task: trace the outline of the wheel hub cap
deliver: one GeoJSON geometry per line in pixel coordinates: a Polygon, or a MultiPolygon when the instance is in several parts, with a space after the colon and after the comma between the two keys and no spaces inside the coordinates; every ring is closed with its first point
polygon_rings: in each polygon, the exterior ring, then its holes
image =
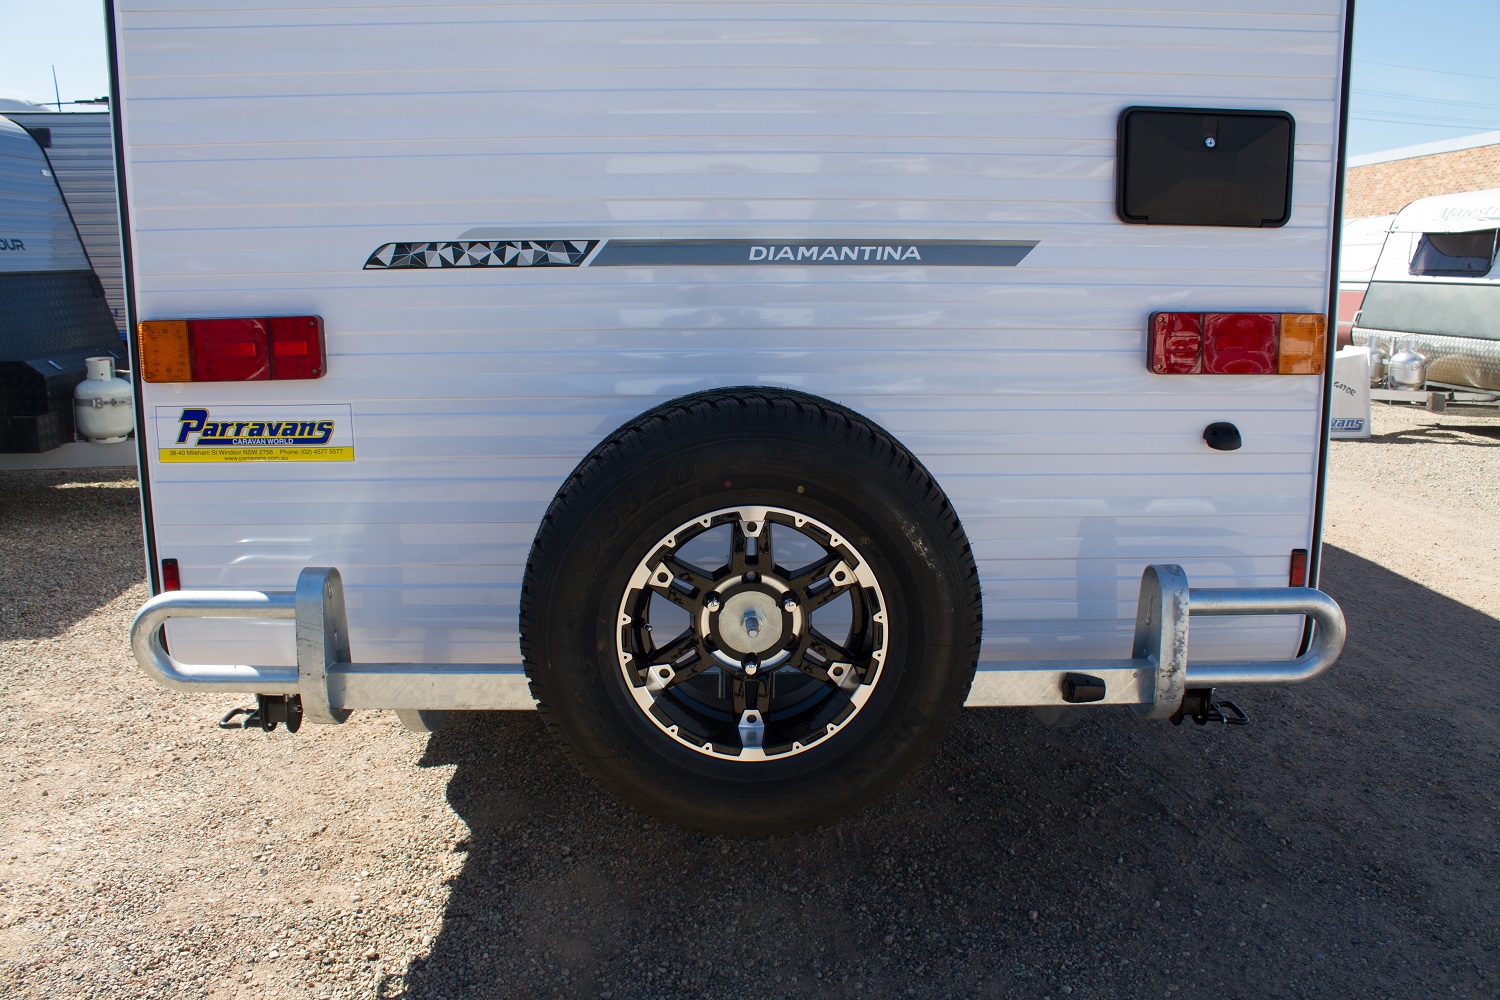
{"type": "Polygon", "coordinates": [[[741,591],[730,596],[724,601],[716,622],[717,630],[731,651],[742,654],[760,654],[775,647],[781,640],[784,633],[783,613],[774,597],[762,591],[741,591]]]}

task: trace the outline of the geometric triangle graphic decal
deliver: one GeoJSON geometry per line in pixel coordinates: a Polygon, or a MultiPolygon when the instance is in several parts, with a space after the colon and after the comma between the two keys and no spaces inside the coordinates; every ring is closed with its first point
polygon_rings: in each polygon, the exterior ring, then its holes
{"type": "Polygon", "coordinates": [[[566,240],[562,241],[451,241],[388,243],[380,246],[367,258],[363,269],[439,269],[463,267],[578,267],[599,244],[599,240],[566,240]]]}

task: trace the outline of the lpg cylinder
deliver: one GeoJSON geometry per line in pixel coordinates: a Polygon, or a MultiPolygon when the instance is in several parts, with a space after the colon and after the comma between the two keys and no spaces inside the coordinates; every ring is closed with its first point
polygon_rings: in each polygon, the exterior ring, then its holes
{"type": "Polygon", "coordinates": [[[107,444],[124,441],[134,427],[133,390],[131,384],[115,376],[113,357],[94,357],[85,360],[87,378],[76,386],[74,394],[75,425],[78,434],[91,443],[107,444]]]}

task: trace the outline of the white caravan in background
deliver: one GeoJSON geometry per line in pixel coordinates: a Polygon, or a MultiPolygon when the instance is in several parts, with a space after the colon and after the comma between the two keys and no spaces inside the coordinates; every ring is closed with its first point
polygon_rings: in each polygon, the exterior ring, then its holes
{"type": "MultiPolygon", "coordinates": [[[[110,310],[109,291],[97,274],[76,222],[79,216],[60,190],[59,172],[49,156],[50,130],[22,125],[0,115],[0,470],[131,465],[137,450],[125,440],[133,424],[130,386],[113,375],[114,366],[126,358],[126,346],[110,310]]],[[[0,107],[34,107],[18,101],[0,101],[0,107]]],[[[104,167],[110,163],[106,133],[104,167]]]]}
{"type": "MultiPolygon", "coordinates": [[[[1426,383],[1439,387],[1500,392],[1500,270],[1496,266],[1497,241],[1500,237],[1500,188],[1418,199],[1395,216],[1375,267],[1351,335],[1354,344],[1370,346],[1388,357],[1404,348],[1415,349],[1426,383]]],[[[1421,379],[1403,388],[1422,389],[1421,379]]]]}
{"type": "Polygon", "coordinates": [[[1154,719],[1239,719],[1213,688],[1302,682],[1332,664],[1345,637],[1339,608],[1316,587],[1350,13],[1343,0],[1133,4],[564,4],[114,0],[110,19],[152,597],[132,630],[137,659],[161,683],[183,690],[258,694],[247,725],[338,723],[356,709],[391,709],[419,728],[448,710],[539,708],[579,767],[630,803],[670,821],[727,834],[781,833],[833,819],[875,799],[917,764],[961,705],[1028,706],[1053,716],[1122,705],[1154,719]]]}
{"type": "Polygon", "coordinates": [[[1337,346],[1346,346],[1350,343],[1355,316],[1359,311],[1380,253],[1395,216],[1384,215],[1345,221],[1342,226],[1339,253],[1337,328],[1337,346]]]}

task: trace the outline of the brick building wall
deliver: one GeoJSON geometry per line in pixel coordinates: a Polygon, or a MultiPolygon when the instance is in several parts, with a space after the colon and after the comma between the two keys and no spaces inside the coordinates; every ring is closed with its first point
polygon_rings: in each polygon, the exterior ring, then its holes
{"type": "Polygon", "coordinates": [[[1344,218],[1351,219],[1383,215],[1396,212],[1418,198],[1500,187],[1500,144],[1489,145],[1393,160],[1349,168],[1346,172],[1344,218]]]}

